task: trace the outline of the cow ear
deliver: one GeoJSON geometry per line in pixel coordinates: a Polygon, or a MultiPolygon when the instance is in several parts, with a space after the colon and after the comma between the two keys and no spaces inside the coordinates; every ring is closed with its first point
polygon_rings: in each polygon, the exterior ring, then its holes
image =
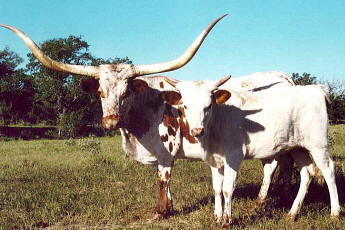
{"type": "Polygon", "coordinates": [[[231,94],[229,91],[225,90],[218,90],[213,93],[213,99],[216,104],[222,104],[224,103],[230,98],[231,94]]]}
{"type": "Polygon", "coordinates": [[[147,82],[146,82],[143,80],[137,79],[133,79],[135,80],[131,80],[129,85],[132,90],[138,93],[143,93],[147,90],[149,86],[148,86],[147,82]]]}
{"type": "Polygon", "coordinates": [[[168,103],[168,104],[173,105],[178,105],[182,104],[182,102],[181,98],[182,98],[180,93],[173,91],[163,91],[161,95],[162,99],[168,103]]]}
{"type": "Polygon", "coordinates": [[[96,93],[99,87],[99,81],[93,78],[85,78],[87,79],[82,79],[80,82],[80,86],[82,90],[88,93],[96,93]]]}

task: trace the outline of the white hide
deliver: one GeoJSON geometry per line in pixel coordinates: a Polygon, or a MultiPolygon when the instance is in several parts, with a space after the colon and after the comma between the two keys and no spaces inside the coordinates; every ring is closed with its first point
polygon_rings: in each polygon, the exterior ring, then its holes
{"type": "MultiPolygon", "coordinates": [[[[277,154],[284,153],[295,148],[302,148],[308,150],[316,164],[320,169],[324,176],[329,189],[331,204],[331,215],[338,216],[340,208],[335,180],[333,163],[329,156],[327,135],[328,123],[327,109],[325,101],[327,96],[322,86],[306,86],[274,87],[268,90],[264,90],[253,93],[249,92],[238,92],[231,90],[231,98],[223,105],[216,105],[211,99],[215,84],[210,82],[180,82],[175,86],[181,94],[183,103],[186,107],[185,112],[191,128],[204,128],[204,135],[198,138],[203,151],[198,145],[196,150],[199,151],[199,158],[207,162],[210,166],[220,168],[224,165],[224,178],[223,187],[224,203],[223,221],[229,222],[231,218],[231,198],[234,188],[234,180],[242,160],[254,158],[259,159],[274,158],[277,154]]],[[[310,181],[312,161],[305,165],[301,164],[301,183],[300,188],[289,215],[294,217],[298,212],[307,190],[310,181]]],[[[298,165],[298,154],[306,154],[305,151],[295,152],[294,159],[298,165]]]]}

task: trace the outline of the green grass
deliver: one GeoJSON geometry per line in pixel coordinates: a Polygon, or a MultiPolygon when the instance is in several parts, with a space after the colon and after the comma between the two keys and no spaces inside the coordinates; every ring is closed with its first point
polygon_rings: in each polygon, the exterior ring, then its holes
{"type": "MultiPolygon", "coordinates": [[[[144,166],[126,157],[121,148],[121,138],[117,136],[110,138],[88,138],[76,140],[53,140],[9,141],[0,143],[0,229],[35,229],[39,228],[56,229],[217,229],[221,228],[212,221],[214,205],[210,169],[202,162],[195,162],[183,160],[177,160],[174,167],[171,187],[174,198],[174,214],[167,219],[158,221],[149,220],[155,208],[158,192],[156,181],[156,169],[151,166],[144,166]]],[[[233,201],[233,209],[234,223],[231,229],[345,229],[345,221],[343,217],[336,221],[330,219],[330,207],[327,186],[312,183],[298,219],[292,222],[285,218],[291,202],[287,204],[282,202],[280,183],[275,182],[270,190],[268,202],[260,209],[252,212],[248,211],[253,204],[259,188],[262,177],[262,167],[258,160],[245,161],[239,175],[233,201]]],[[[337,183],[342,206],[345,202],[345,125],[331,126],[330,138],[333,145],[332,156],[336,163],[337,183]]],[[[298,188],[298,174],[296,174],[291,187],[295,194],[298,188]]]]}

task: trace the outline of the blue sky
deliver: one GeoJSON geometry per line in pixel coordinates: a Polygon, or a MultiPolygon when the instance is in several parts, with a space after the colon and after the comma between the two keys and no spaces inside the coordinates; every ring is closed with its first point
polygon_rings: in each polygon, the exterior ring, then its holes
{"type": "MultiPolygon", "coordinates": [[[[201,0],[197,1],[179,0],[170,1],[148,0],[99,0],[95,1],[67,0],[52,1],[36,0],[32,1],[22,0],[0,0],[0,23],[14,26],[25,32],[37,43],[54,38],[66,37],[70,35],[81,35],[90,45],[90,52],[96,56],[104,58],[128,56],[136,64],[150,64],[167,61],[178,57],[213,19],[226,13],[230,14],[217,24],[211,32],[192,61],[180,70],[165,74],[181,80],[216,79],[229,74],[237,76],[263,71],[281,70],[290,74],[294,72],[307,72],[324,79],[345,79],[345,1],[340,0],[264,1],[201,0]]],[[[28,50],[20,39],[10,31],[0,28],[0,50],[7,46],[24,58],[28,50]]]]}

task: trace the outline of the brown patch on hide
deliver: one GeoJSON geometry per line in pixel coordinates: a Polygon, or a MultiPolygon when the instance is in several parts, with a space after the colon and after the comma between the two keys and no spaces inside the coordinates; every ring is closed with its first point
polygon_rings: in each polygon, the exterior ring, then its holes
{"type": "Polygon", "coordinates": [[[150,125],[149,121],[146,119],[145,118],[144,113],[140,110],[136,109],[132,107],[129,111],[128,116],[126,120],[126,129],[136,137],[139,138],[143,137],[143,135],[147,132],[148,132],[150,125]]]}
{"type": "Polygon", "coordinates": [[[168,194],[168,183],[159,179],[158,178],[159,192],[159,197],[157,207],[157,211],[158,213],[164,215],[162,216],[166,216],[172,208],[172,201],[168,199],[167,192],[168,194]]]}
{"type": "Polygon", "coordinates": [[[173,91],[165,91],[163,92],[162,92],[161,96],[163,100],[167,102],[168,104],[173,105],[178,105],[182,103],[181,97],[182,98],[180,93],[173,91]]]}
{"type": "Polygon", "coordinates": [[[173,146],[172,142],[169,142],[169,152],[172,152],[173,148],[173,146]]]}
{"type": "Polygon", "coordinates": [[[159,84],[160,86],[160,88],[164,88],[164,84],[162,80],[159,84]]]}
{"type": "Polygon", "coordinates": [[[161,107],[163,103],[163,98],[162,100],[161,96],[159,96],[155,98],[150,100],[145,104],[150,108],[156,113],[157,113],[159,108],[161,107]]]}
{"type": "Polygon", "coordinates": [[[185,118],[184,107],[180,106],[178,108],[178,113],[180,118],[184,119],[185,118]]]}
{"type": "Polygon", "coordinates": [[[117,115],[112,114],[112,115],[107,116],[102,118],[102,121],[101,122],[103,127],[107,129],[115,129],[119,127],[117,127],[119,120],[119,116],[117,115]]]}
{"type": "Polygon", "coordinates": [[[191,135],[189,125],[187,121],[185,122],[184,123],[185,116],[184,109],[183,107],[179,107],[179,113],[180,115],[179,124],[182,136],[192,144],[198,143],[197,142],[196,138],[195,138],[191,135]]]}
{"type": "Polygon", "coordinates": [[[136,79],[128,81],[128,86],[134,91],[141,94],[145,93],[145,92],[148,88],[149,87],[147,83],[147,82],[144,81],[139,79],[136,79]]]}
{"type": "Polygon", "coordinates": [[[175,130],[179,128],[179,124],[177,119],[174,115],[171,110],[172,108],[168,103],[167,105],[166,103],[165,108],[163,115],[163,122],[164,126],[168,127],[170,126],[174,128],[175,130]]]}
{"type": "Polygon", "coordinates": [[[164,142],[168,141],[168,135],[166,134],[164,135],[163,135],[160,137],[162,142],[164,142]]]}
{"type": "Polygon", "coordinates": [[[167,170],[165,174],[165,179],[168,180],[170,179],[170,174],[167,170]]]}
{"type": "Polygon", "coordinates": [[[176,132],[173,130],[171,126],[169,126],[168,129],[168,133],[170,136],[174,136],[175,137],[176,136],[176,132]]]}
{"type": "Polygon", "coordinates": [[[223,196],[229,198],[230,196],[230,194],[228,192],[224,191],[223,194],[223,196]]]}

